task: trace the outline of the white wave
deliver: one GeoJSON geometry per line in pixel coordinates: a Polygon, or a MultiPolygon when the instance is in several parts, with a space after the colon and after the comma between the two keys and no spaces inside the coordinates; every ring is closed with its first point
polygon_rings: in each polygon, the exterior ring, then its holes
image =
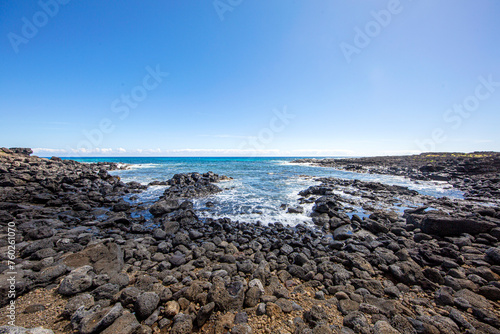
{"type": "Polygon", "coordinates": [[[162,166],[162,164],[156,163],[146,163],[144,164],[126,164],[124,165],[128,166],[127,170],[141,169],[156,168],[160,166],[162,166]]]}

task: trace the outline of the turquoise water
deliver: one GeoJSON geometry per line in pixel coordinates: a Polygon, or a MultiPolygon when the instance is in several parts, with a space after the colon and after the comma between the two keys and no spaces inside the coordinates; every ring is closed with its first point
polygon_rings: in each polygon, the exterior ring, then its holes
{"type": "MultiPolygon", "coordinates": [[[[129,169],[109,172],[114,175],[119,175],[124,182],[135,181],[145,184],[155,180],[167,180],[177,173],[214,171],[212,172],[229,176],[234,180],[219,183],[218,186],[224,189],[222,193],[205,198],[195,200],[195,207],[200,211],[200,216],[211,217],[228,217],[234,220],[253,222],[259,221],[266,223],[278,221],[290,225],[312,221],[308,215],[313,205],[301,205],[307,210],[302,214],[290,214],[279,207],[283,204],[298,206],[298,192],[318,183],[312,178],[319,177],[334,177],[348,179],[359,179],[365,181],[374,181],[387,184],[405,186],[418,191],[423,194],[438,197],[446,196],[452,198],[462,198],[462,193],[444,182],[415,182],[405,178],[385,175],[363,174],[301,164],[290,164],[294,158],[161,158],[82,158],[74,159],[83,162],[92,162],[107,161],[127,164],[131,165],[129,169]],[[213,202],[213,206],[207,207],[206,202],[213,202]]],[[[155,201],[165,191],[165,186],[153,186],[139,196],[139,201],[149,203],[155,201]]]]}

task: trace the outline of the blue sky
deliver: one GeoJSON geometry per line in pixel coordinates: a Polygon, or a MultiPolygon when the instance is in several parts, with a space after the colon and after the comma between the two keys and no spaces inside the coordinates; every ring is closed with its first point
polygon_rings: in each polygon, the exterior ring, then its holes
{"type": "Polygon", "coordinates": [[[3,1],[0,5],[0,146],[33,147],[40,156],[141,156],[238,156],[242,155],[313,156],[368,155],[415,153],[422,151],[451,151],[500,150],[500,2],[493,0],[470,1],[466,0],[313,1],[283,0],[151,1],[44,0],[40,1],[3,1]]]}

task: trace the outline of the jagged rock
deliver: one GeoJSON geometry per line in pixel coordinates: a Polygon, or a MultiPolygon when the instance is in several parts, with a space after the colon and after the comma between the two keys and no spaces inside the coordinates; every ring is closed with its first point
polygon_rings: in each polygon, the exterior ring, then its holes
{"type": "Polygon", "coordinates": [[[122,334],[135,334],[140,327],[141,326],[134,315],[128,311],[124,311],[124,313],[108,327],[103,331],[102,330],[101,334],[113,334],[117,333],[122,334]]]}
{"type": "Polygon", "coordinates": [[[92,286],[92,277],[87,273],[94,269],[88,265],[76,269],[71,272],[62,281],[58,289],[59,293],[66,296],[70,296],[82,292],[86,290],[92,286]]]}
{"type": "Polygon", "coordinates": [[[213,284],[209,292],[208,299],[214,302],[218,309],[225,311],[237,311],[241,309],[243,305],[245,295],[243,283],[239,281],[234,281],[227,285],[224,282],[221,277],[216,277],[213,282],[213,284]]]}
{"type": "Polygon", "coordinates": [[[92,312],[84,317],[81,321],[80,328],[80,334],[91,334],[98,333],[102,331],[111,325],[117,319],[122,315],[123,311],[122,304],[118,303],[112,307],[108,307],[98,311],[92,312]]]}
{"type": "Polygon", "coordinates": [[[91,308],[95,304],[93,296],[91,294],[85,293],[87,294],[81,294],[74,297],[69,300],[65,306],[65,308],[62,315],[69,318],[72,315],[82,306],[87,310],[91,308]]]}
{"type": "Polygon", "coordinates": [[[192,332],[193,328],[193,324],[192,317],[188,315],[180,313],[174,317],[174,323],[171,332],[173,334],[189,334],[192,332]]]}
{"type": "Polygon", "coordinates": [[[215,308],[215,304],[216,303],[212,302],[201,307],[197,314],[195,322],[197,327],[200,328],[203,326],[210,317],[213,312],[215,308]]]}
{"type": "Polygon", "coordinates": [[[106,274],[111,277],[120,272],[123,267],[124,262],[123,257],[123,252],[120,246],[112,242],[104,242],[88,246],[88,247],[77,253],[68,255],[64,260],[65,264],[70,267],[75,268],[81,267],[87,265],[91,265],[97,274],[106,274]]]}

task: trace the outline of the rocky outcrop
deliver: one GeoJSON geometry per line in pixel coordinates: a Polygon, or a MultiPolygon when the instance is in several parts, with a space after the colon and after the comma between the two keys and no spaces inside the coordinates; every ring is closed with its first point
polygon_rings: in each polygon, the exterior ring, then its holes
{"type": "Polygon", "coordinates": [[[500,200],[500,192],[499,188],[500,180],[500,153],[496,152],[450,153],[437,153],[434,152],[408,156],[390,156],[334,159],[300,159],[292,162],[297,163],[306,163],[362,173],[369,173],[405,176],[415,180],[425,180],[448,181],[460,190],[464,191],[467,198],[474,198],[479,200],[490,201],[494,199],[500,200]]]}

